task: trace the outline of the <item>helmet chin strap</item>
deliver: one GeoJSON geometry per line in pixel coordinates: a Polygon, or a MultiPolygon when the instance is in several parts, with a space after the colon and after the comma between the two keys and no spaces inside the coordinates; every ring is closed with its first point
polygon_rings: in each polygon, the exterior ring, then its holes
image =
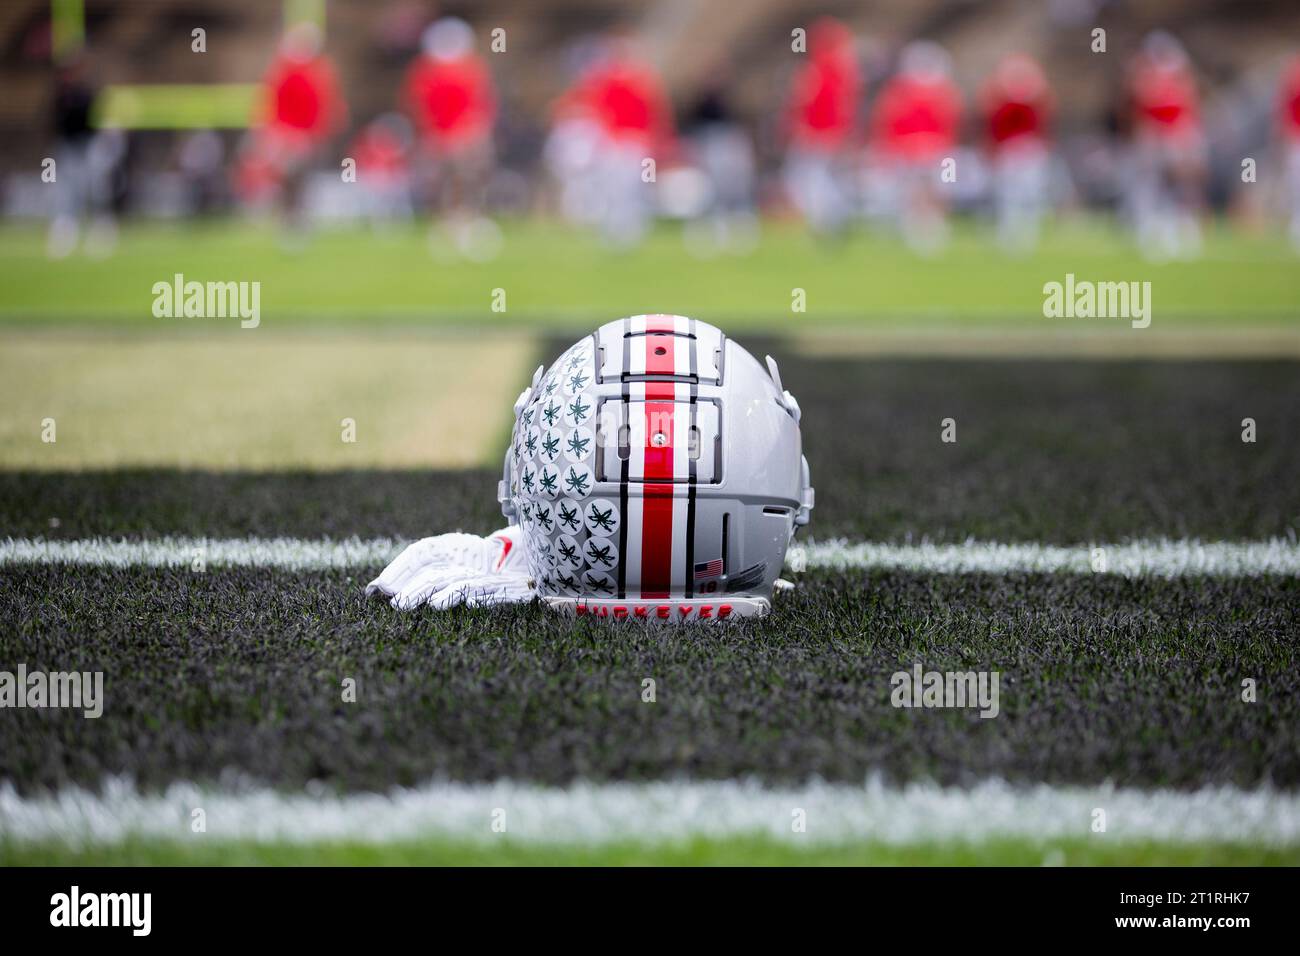
{"type": "MultiPolygon", "coordinates": [[[[811,512],[815,505],[815,489],[811,486],[810,469],[806,456],[801,456],[801,502],[800,507],[794,519],[794,527],[807,525],[811,518],[811,512]]],[[[792,526],[792,537],[794,528],[792,526]]]]}
{"type": "Polygon", "coordinates": [[[801,409],[793,394],[784,388],[777,363],[771,355],[766,355],[765,360],[769,374],[778,392],[782,395],[781,404],[791,414],[797,425],[801,420],[801,409]]]}

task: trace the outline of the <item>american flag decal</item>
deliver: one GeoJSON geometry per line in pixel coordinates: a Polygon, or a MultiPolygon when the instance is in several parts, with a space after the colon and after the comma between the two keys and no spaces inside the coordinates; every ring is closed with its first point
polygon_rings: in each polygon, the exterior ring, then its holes
{"type": "Polygon", "coordinates": [[[695,579],[711,578],[719,576],[723,573],[723,562],[720,558],[706,562],[694,564],[694,575],[695,579]]]}

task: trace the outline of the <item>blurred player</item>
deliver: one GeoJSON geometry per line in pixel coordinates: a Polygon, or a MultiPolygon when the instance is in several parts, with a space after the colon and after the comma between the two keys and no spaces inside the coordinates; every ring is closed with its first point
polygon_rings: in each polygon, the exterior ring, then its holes
{"type": "Polygon", "coordinates": [[[404,102],[416,125],[420,158],[418,173],[456,249],[472,259],[491,258],[499,244],[499,229],[483,216],[488,184],[494,167],[493,130],[497,112],[496,96],[491,76],[483,60],[474,52],[475,38],[471,26],[460,18],[448,17],[431,23],[422,36],[422,53],[406,74],[404,102]]]}
{"type": "Polygon", "coordinates": [[[880,93],[871,118],[872,162],[891,184],[897,204],[894,211],[898,225],[909,246],[921,252],[934,252],[946,242],[948,230],[946,221],[947,197],[943,188],[944,160],[952,157],[957,142],[962,109],[960,92],[950,78],[950,59],[941,46],[924,40],[909,44],[901,54],[899,70],[880,93]]]}
{"type": "Polygon", "coordinates": [[[1196,85],[1187,53],[1175,38],[1162,31],[1147,36],[1129,74],[1129,96],[1132,113],[1134,162],[1128,202],[1139,242],[1147,255],[1156,258],[1193,256],[1200,248],[1199,215],[1203,204],[1206,175],[1206,149],[1196,85]]]}
{"type": "Polygon", "coordinates": [[[1290,221],[1289,228],[1291,243],[1300,252],[1300,54],[1292,59],[1282,78],[1278,107],[1279,136],[1285,153],[1286,191],[1290,221]]]}
{"type": "Polygon", "coordinates": [[[693,160],[708,184],[708,196],[700,216],[687,224],[687,240],[691,249],[706,255],[718,250],[749,251],[757,241],[758,223],[754,205],[756,162],[752,139],[749,132],[732,111],[721,82],[710,83],[688,115],[685,126],[685,137],[689,143],[693,160]]]}
{"type": "Polygon", "coordinates": [[[325,144],[346,123],[346,107],[332,62],[322,52],[322,34],[313,23],[301,22],[287,30],[263,82],[265,99],[263,125],[259,128],[255,147],[260,161],[272,170],[277,183],[282,216],[292,235],[301,235],[305,229],[306,212],[303,207],[303,192],[306,179],[325,144]]]}
{"type": "Polygon", "coordinates": [[[647,176],[652,159],[655,170],[670,163],[675,147],[671,108],[655,71],[634,56],[629,42],[619,37],[609,42],[557,105],[557,120],[570,124],[579,124],[593,132],[591,168],[595,187],[589,197],[597,204],[593,215],[606,242],[617,247],[631,246],[644,237],[654,212],[654,191],[647,176]]]}
{"type": "Polygon", "coordinates": [[[1024,250],[1034,245],[1047,198],[1050,156],[1048,126],[1053,106],[1053,99],[1043,71],[1037,62],[1024,54],[1012,54],[1001,61],[981,92],[981,102],[992,161],[993,192],[998,239],[1004,247],[1013,250],[1024,250]]]}
{"type": "Polygon", "coordinates": [[[789,146],[783,176],[788,195],[814,231],[825,234],[839,231],[845,225],[852,207],[849,188],[852,139],[858,110],[861,82],[852,34],[841,22],[824,17],[813,24],[808,35],[807,63],[794,76],[786,117],[789,146]]]}
{"type": "Polygon", "coordinates": [[[117,229],[113,211],[113,177],[125,151],[124,136],[120,130],[94,131],[89,117],[97,93],[88,78],[85,57],[79,54],[60,69],[57,79],[53,107],[55,142],[55,208],[47,238],[47,254],[52,258],[63,258],[75,251],[85,227],[84,251],[93,256],[107,255],[115,244],[117,229]]]}
{"type": "Polygon", "coordinates": [[[349,145],[348,154],[355,159],[357,168],[357,186],[361,201],[360,214],[373,227],[410,219],[413,213],[410,190],[410,170],[411,132],[409,122],[402,115],[390,113],[373,120],[361,130],[349,145]]]}
{"type": "MultiPolygon", "coordinates": [[[[558,211],[567,221],[585,226],[596,226],[599,221],[599,192],[595,180],[596,159],[601,136],[594,112],[571,95],[559,98],[553,109],[551,125],[543,151],[544,163],[556,186],[558,211]]],[[[600,56],[601,44],[597,41],[585,38],[573,43],[564,58],[569,88],[577,90],[580,81],[600,56]]]]}
{"type": "Polygon", "coordinates": [[[278,172],[273,163],[259,130],[250,130],[240,138],[236,147],[230,174],[232,192],[242,210],[259,219],[267,217],[273,210],[278,187],[278,172]]]}
{"type": "Polygon", "coordinates": [[[224,171],[225,147],[219,134],[211,129],[198,129],[184,135],[178,145],[177,164],[185,189],[189,214],[202,217],[220,207],[224,192],[224,171]]]}

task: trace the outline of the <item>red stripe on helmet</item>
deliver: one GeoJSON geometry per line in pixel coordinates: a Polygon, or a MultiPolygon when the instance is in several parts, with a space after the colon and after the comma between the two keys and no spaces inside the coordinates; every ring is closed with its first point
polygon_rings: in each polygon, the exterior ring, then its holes
{"type": "MultiPolygon", "coordinates": [[[[665,598],[670,593],[673,553],[673,481],[675,466],[674,426],[675,386],[670,382],[646,382],[644,430],[642,516],[641,598],[665,598]]],[[[669,334],[647,334],[646,339],[646,369],[648,374],[673,374],[675,367],[674,336],[669,334]]]]}
{"type": "Polygon", "coordinates": [[[675,336],[671,334],[662,332],[651,332],[646,335],[646,374],[671,376],[675,374],[675,336]]]}
{"type": "Polygon", "coordinates": [[[672,532],[674,505],[673,488],[671,484],[646,484],[643,490],[643,526],[641,584],[641,598],[646,599],[668,598],[670,592],[673,549],[672,532]]]}
{"type": "Polygon", "coordinates": [[[674,316],[659,314],[645,317],[646,325],[646,329],[647,333],[662,332],[672,333],[676,331],[676,320],[674,316]]]}

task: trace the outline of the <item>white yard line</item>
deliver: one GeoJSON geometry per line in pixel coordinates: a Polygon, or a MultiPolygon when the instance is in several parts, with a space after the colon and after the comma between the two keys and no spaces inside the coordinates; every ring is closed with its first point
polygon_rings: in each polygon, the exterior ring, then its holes
{"type": "MultiPolygon", "coordinates": [[[[953,544],[885,544],[836,539],[795,545],[789,560],[796,567],[800,554],[808,569],[897,569],[938,574],[985,573],[1103,573],[1134,577],[1300,575],[1300,544],[1282,539],[1240,542],[1153,539],[1107,544],[1054,545],[970,541],[953,544]]],[[[187,567],[200,560],[205,567],[251,567],[302,570],[344,569],[379,570],[398,553],[406,542],[391,538],[334,540],[285,538],[215,539],[168,537],[144,540],[88,539],[75,540],[8,538],[0,542],[0,564],[65,564],[118,567],[187,567]]]]}
{"type": "Polygon", "coordinates": [[[505,835],[528,843],[593,845],[614,841],[659,841],[694,837],[725,838],[759,835],[787,841],[820,844],[873,841],[896,845],[933,841],[1015,838],[1043,841],[1074,838],[1176,842],[1238,842],[1276,846],[1300,844],[1300,794],[1220,788],[1186,792],[1085,787],[1015,787],[993,780],[968,789],[915,785],[897,788],[870,781],[864,786],[816,784],[781,790],[735,781],[594,785],[548,788],[504,782],[487,785],[439,783],[382,794],[334,795],[313,791],[285,795],[268,789],[212,790],[178,782],[159,795],[145,795],[123,781],[109,781],[98,795],[72,788],[54,796],[22,798],[7,784],[0,788],[0,841],[62,841],[74,845],[117,843],[129,838],[234,840],[301,843],[330,840],[393,842],[424,838],[488,841],[503,837],[491,826],[504,810],[505,835]],[[192,832],[193,811],[203,809],[207,831],[192,832]],[[1092,831],[1097,809],[1105,810],[1105,833],[1092,831]],[[803,811],[807,832],[795,832],[796,811],[803,811]]]}
{"type": "Polygon", "coordinates": [[[156,539],[126,540],[99,538],[72,540],[21,539],[9,538],[0,543],[0,564],[27,563],[122,567],[189,567],[201,560],[205,567],[221,566],[308,570],[381,568],[400,552],[407,542],[389,538],[363,539],[301,539],[289,537],[220,539],[177,537],[165,537],[156,539]]]}
{"type": "Polygon", "coordinates": [[[1127,577],[1248,576],[1265,574],[1300,575],[1300,544],[1280,539],[1249,542],[1208,542],[1160,539],[1067,546],[969,541],[956,544],[889,545],[838,539],[807,544],[806,553],[808,568],[857,569],[897,569],[942,574],[981,572],[1000,574],[1033,572],[1046,573],[1108,573],[1127,577]]]}

